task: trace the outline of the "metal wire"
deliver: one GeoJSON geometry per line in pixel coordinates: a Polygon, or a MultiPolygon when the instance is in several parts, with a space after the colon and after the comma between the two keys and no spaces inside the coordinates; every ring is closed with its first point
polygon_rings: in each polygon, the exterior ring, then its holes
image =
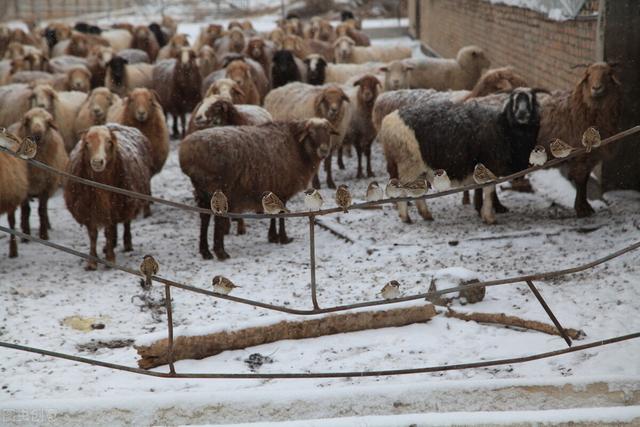
{"type": "Polygon", "coordinates": [[[330,378],[370,377],[387,376],[392,376],[482,368],[503,365],[523,363],[567,354],[630,340],[640,338],[640,331],[629,334],[592,342],[572,347],[520,357],[508,358],[486,361],[403,369],[339,372],[290,373],[174,373],[158,372],[82,357],[16,344],[0,342],[0,347],[49,356],[86,364],[114,369],[152,377],[191,379],[297,379],[330,378]]]}
{"type": "MultiPolygon", "coordinates": [[[[584,271],[592,268],[640,248],[640,241],[585,264],[565,269],[508,278],[470,283],[462,286],[453,287],[426,293],[421,293],[388,300],[375,300],[343,305],[307,310],[291,308],[238,297],[230,295],[224,295],[157,276],[152,277],[153,281],[161,283],[177,288],[196,293],[239,303],[294,315],[306,316],[338,312],[347,310],[391,304],[433,297],[475,288],[514,284],[520,282],[537,281],[559,277],[584,271]]],[[[108,261],[104,259],[86,254],[65,246],[44,240],[0,225],[0,231],[36,242],[87,260],[94,261],[112,268],[140,277],[144,277],[140,271],[108,261]]]]}
{"type": "MultiPolygon", "coordinates": [[[[82,178],[64,171],[59,170],[36,160],[31,159],[27,160],[23,159],[34,166],[65,177],[74,181],[97,188],[164,205],[188,211],[232,218],[263,219],[320,216],[343,212],[341,208],[333,208],[310,212],[294,212],[279,214],[257,214],[237,213],[215,214],[209,209],[201,208],[172,201],[100,183],[82,178]]],[[[473,190],[495,185],[521,177],[538,170],[553,167],[586,153],[584,146],[576,149],[568,156],[564,158],[556,158],[549,161],[542,166],[535,166],[484,184],[476,184],[458,187],[445,191],[428,194],[418,197],[408,197],[388,199],[377,201],[353,204],[349,208],[350,210],[359,209],[367,209],[375,206],[406,201],[424,200],[437,198],[465,191],[473,190]]],[[[626,137],[640,132],[640,124],[603,140],[602,139],[601,147],[615,142],[626,137]]],[[[14,151],[0,144],[0,151],[21,159],[14,151]]]]}

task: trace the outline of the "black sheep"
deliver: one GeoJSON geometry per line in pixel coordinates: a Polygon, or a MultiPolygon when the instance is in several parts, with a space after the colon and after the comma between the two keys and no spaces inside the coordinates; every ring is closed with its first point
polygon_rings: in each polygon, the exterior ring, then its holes
{"type": "Polygon", "coordinates": [[[287,84],[294,81],[302,81],[302,77],[291,51],[287,50],[278,50],[273,54],[272,69],[272,88],[276,88],[287,84]]]}
{"type": "Polygon", "coordinates": [[[326,72],[327,62],[321,55],[313,54],[304,59],[304,63],[306,64],[307,68],[307,83],[314,85],[324,85],[326,78],[326,72]]]}

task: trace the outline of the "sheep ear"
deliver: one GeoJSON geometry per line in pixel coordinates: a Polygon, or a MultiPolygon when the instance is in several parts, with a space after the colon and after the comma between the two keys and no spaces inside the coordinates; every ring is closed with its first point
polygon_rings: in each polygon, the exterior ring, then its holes
{"type": "Polygon", "coordinates": [[[160,99],[159,95],[157,91],[153,89],[150,89],[150,91],[154,98],[157,103],[160,104],[160,99]]]}
{"type": "Polygon", "coordinates": [[[405,64],[405,71],[410,71],[414,70],[414,66],[411,64],[405,64]]]}
{"type": "Polygon", "coordinates": [[[539,93],[550,94],[550,91],[545,88],[541,88],[537,87],[539,88],[532,88],[531,90],[532,94],[536,95],[539,93]]]}
{"type": "Polygon", "coordinates": [[[321,104],[324,102],[325,98],[324,94],[320,94],[315,101],[314,106],[315,110],[318,110],[321,104]]]}
{"type": "Polygon", "coordinates": [[[350,99],[344,92],[341,97],[342,100],[348,103],[350,103],[350,99]]]}
{"type": "Polygon", "coordinates": [[[385,73],[389,71],[389,68],[387,66],[383,66],[379,68],[379,71],[383,73],[385,73]]]}
{"type": "Polygon", "coordinates": [[[53,117],[49,119],[48,122],[49,127],[57,131],[58,129],[58,127],[53,118],[53,117]]]}
{"type": "Polygon", "coordinates": [[[236,85],[234,85],[231,90],[235,92],[239,95],[243,97],[245,97],[245,93],[241,88],[236,85]]]}
{"type": "Polygon", "coordinates": [[[362,84],[362,80],[364,79],[360,78],[362,79],[359,79],[353,83],[353,86],[360,86],[362,84]]]}

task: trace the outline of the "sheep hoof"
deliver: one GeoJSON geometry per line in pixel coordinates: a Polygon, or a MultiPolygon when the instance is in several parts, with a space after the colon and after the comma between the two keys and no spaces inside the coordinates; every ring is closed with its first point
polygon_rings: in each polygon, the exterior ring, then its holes
{"type": "Polygon", "coordinates": [[[413,220],[408,216],[406,218],[402,218],[402,221],[407,224],[413,224],[413,220]]]}
{"type": "Polygon", "coordinates": [[[48,232],[44,231],[45,232],[40,232],[39,237],[41,238],[39,239],[45,240],[49,240],[48,232]]]}
{"type": "Polygon", "coordinates": [[[508,213],[509,211],[509,209],[503,205],[499,204],[494,204],[495,212],[499,214],[508,213]]]}
{"type": "Polygon", "coordinates": [[[143,218],[147,218],[152,216],[152,215],[149,204],[148,206],[147,204],[144,209],[143,218]]]}
{"type": "Polygon", "coordinates": [[[578,218],[583,218],[588,217],[594,214],[596,212],[595,211],[588,202],[584,202],[586,203],[578,205],[575,207],[576,213],[578,218]]]}
{"type": "Polygon", "coordinates": [[[469,193],[465,191],[463,194],[462,203],[464,205],[469,205],[470,203],[470,198],[469,193]]]}
{"type": "Polygon", "coordinates": [[[356,175],[356,179],[360,179],[364,177],[362,173],[359,170],[358,173],[356,175]]]}
{"type": "Polygon", "coordinates": [[[367,177],[372,178],[370,177],[375,177],[375,175],[372,171],[368,171],[367,173],[367,177]]]}
{"type": "Polygon", "coordinates": [[[280,244],[288,244],[292,242],[293,240],[293,238],[290,238],[285,235],[286,236],[280,236],[279,241],[280,244]]]}
{"type": "Polygon", "coordinates": [[[224,251],[224,249],[220,250],[214,250],[215,253],[218,260],[223,261],[230,258],[230,255],[224,251]]]}
{"type": "Polygon", "coordinates": [[[93,261],[89,261],[86,266],[85,269],[85,270],[89,271],[93,271],[97,270],[97,262],[93,261]]]}
{"type": "Polygon", "coordinates": [[[213,258],[213,254],[208,250],[201,250],[200,252],[203,259],[208,260],[214,259],[213,258]]]}
{"type": "Polygon", "coordinates": [[[123,251],[124,252],[132,252],[133,250],[133,249],[132,245],[125,245],[123,251]]]}
{"type": "Polygon", "coordinates": [[[25,244],[23,243],[29,243],[29,240],[26,238],[22,238],[20,239],[21,243],[25,244]]]}
{"type": "Polygon", "coordinates": [[[345,168],[345,167],[344,163],[340,162],[338,162],[338,166],[340,170],[344,170],[345,168]]]}
{"type": "Polygon", "coordinates": [[[327,183],[327,187],[331,189],[335,189],[337,188],[334,182],[332,181],[328,181],[327,183]]]}
{"type": "Polygon", "coordinates": [[[277,234],[273,234],[269,233],[268,238],[268,242],[271,243],[278,243],[279,241],[279,237],[277,234]]]}
{"type": "Polygon", "coordinates": [[[9,258],[16,258],[18,257],[18,253],[17,248],[12,247],[9,252],[9,258]]]}
{"type": "Polygon", "coordinates": [[[423,220],[428,221],[433,221],[434,219],[431,213],[429,212],[427,213],[421,213],[423,220]]]}
{"type": "Polygon", "coordinates": [[[237,235],[245,235],[246,233],[246,229],[247,228],[238,226],[237,231],[237,235]]]}

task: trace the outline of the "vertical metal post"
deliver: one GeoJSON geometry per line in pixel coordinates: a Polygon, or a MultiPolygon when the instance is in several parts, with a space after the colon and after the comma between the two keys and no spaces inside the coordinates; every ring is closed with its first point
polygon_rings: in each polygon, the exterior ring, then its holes
{"type": "Polygon", "coordinates": [[[526,281],[530,289],[534,294],[558,330],[560,334],[566,342],[569,347],[572,347],[572,342],[559,322],[535,286],[532,281],[526,281]]]}
{"type": "Polygon", "coordinates": [[[174,346],[173,327],[172,315],[171,298],[171,294],[170,285],[165,284],[165,304],[167,313],[168,333],[168,359],[170,371],[171,375],[176,373],[174,365],[174,355],[173,350],[174,346]]]}
{"type": "Polygon", "coordinates": [[[315,236],[314,232],[315,226],[315,216],[310,214],[309,219],[310,255],[310,262],[311,284],[311,295],[313,306],[316,310],[320,308],[317,299],[316,273],[315,256],[315,236]]]}

